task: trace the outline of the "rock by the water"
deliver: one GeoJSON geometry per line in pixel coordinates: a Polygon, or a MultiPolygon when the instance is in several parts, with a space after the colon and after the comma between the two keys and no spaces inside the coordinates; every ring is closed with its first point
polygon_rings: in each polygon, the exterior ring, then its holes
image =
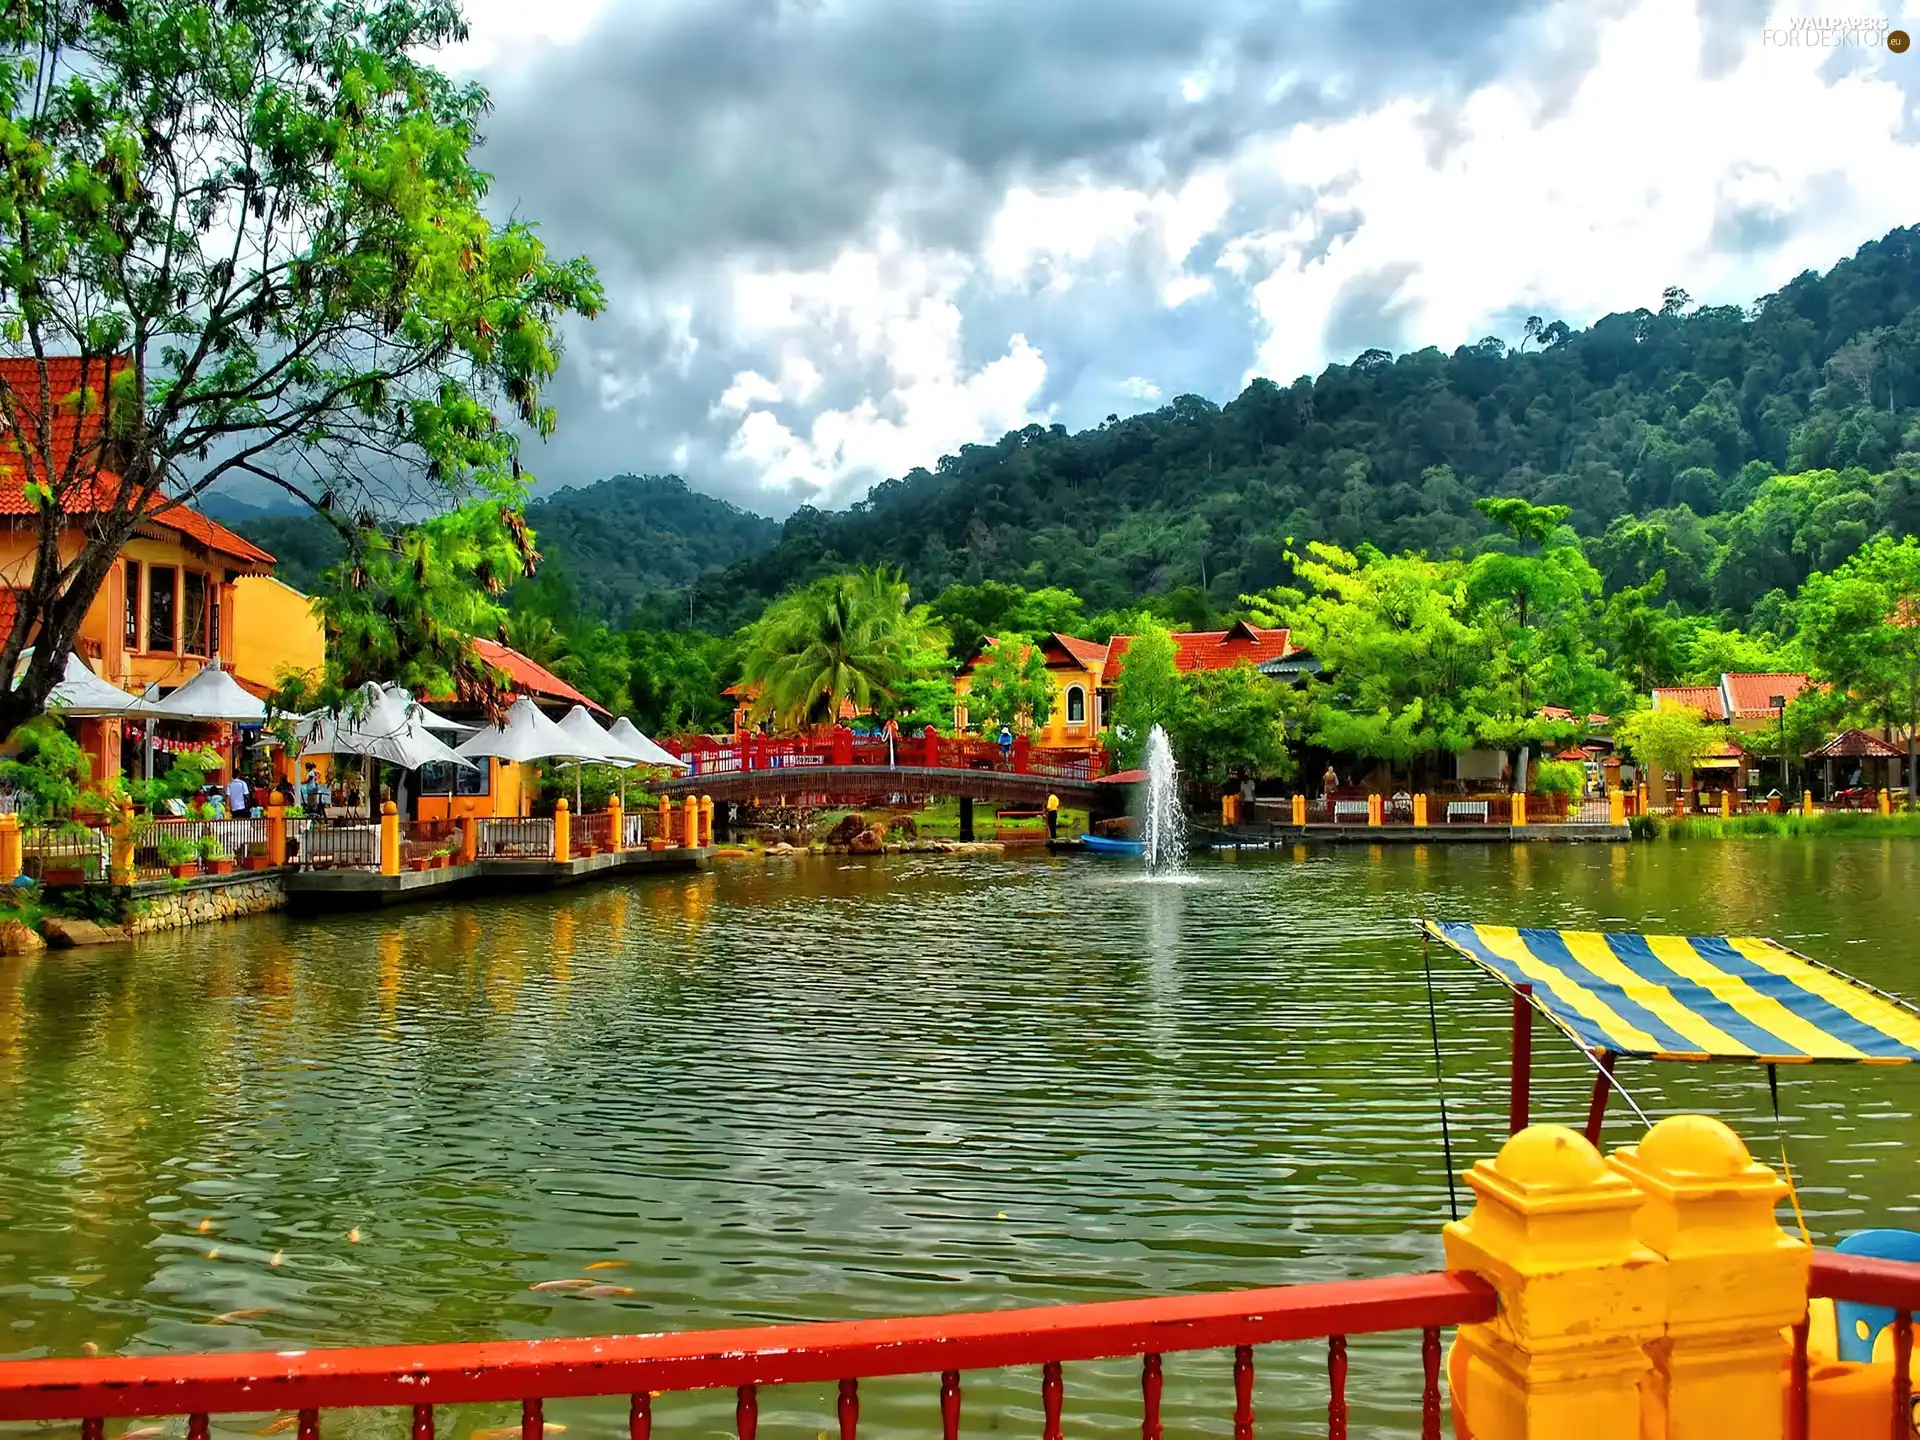
{"type": "Polygon", "coordinates": [[[875,828],[868,828],[862,830],[852,838],[848,844],[849,853],[857,855],[874,855],[883,853],[884,847],[881,831],[875,828]]]}
{"type": "Polygon", "coordinates": [[[867,828],[864,819],[859,814],[849,814],[836,823],[822,838],[825,844],[843,846],[850,845],[859,834],[867,828]]]}
{"type": "Polygon", "coordinates": [[[121,942],[129,938],[126,930],[116,927],[103,927],[91,921],[67,917],[48,917],[42,921],[42,931],[48,944],[55,948],[72,948],[121,942]]]}
{"type": "Polygon", "coordinates": [[[35,952],[46,948],[46,942],[39,933],[19,919],[0,920],[0,954],[15,955],[35,952]]]}

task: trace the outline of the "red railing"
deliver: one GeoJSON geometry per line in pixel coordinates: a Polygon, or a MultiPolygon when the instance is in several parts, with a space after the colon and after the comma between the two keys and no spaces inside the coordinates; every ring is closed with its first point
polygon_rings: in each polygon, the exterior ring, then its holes
{"type": "Polygon", "coordinates": [[[890,745],[884,736],[857,736],[846,731],[822,736],[783,738],[755,735],[727,744],[702,736],[665,740],[665,747],[691,761],[690,777],[798,767],[898,767],[991,770],[1006,773],[1021,773],[1088,783],[1105,773],[1104,756],[1086,750],[1037,747],[1022,739],[1004,750],[995,739],[903,733],[890,745]]]}
{"type": "Polygon", "coordinates": [[[975,1313],[654,1335],[322,1350],[0,1362],[0,1420],[81,1422],[82,1440],[103,1440],[105,1418],[186,1415],[188,1440],[207,1440],[210,1414],[297,1412],[298,1440],[318,1440],[320,1410],[409,1407],[412,1440],[433,1440],[436,1407],[519,1401],[522,1437],[542,1436],[544,1400],[627,1395],[630,1440],[650,1440],[654,1397],[672,1392],[732,1389],[740,1440],[755,1440],[761,1386],[837,1382],[838,1434],[856,1440],[861,1378],[938,1373],[943,1433],[950,1440],[959,1433],[963,1372],[1038,1365],[1046,1440],[1060,1440],[1066,1402],[1063,1363],[1140,1356],[1143,1440],[1160,1440],[1164,1353],[1233,1348],[1235,1437],[1252,1438],[1255,1345],[1325,1338],[1328,1345],[1328,1435],[1343,1440],[1347,1432],[1347,1338],[1399,1329],[1422,1331],[1421,1436],[1441,1437],[1441,1330],[1494,1318],[1498,1302],[1490,1284],[1470,1274],[1427,1274],[1190,1296],[975,1313]]]}
{"type": "MultiPolygon", "coordinates": [[[[1895,1440],[1905,1440],[1914,1433],[1913,1395],[1909,1372],[1913,1341],[1913,1312],[1920,1307],[1920,1264],[1872,1258],[1817,1248],[1812,1259],[1808,1296],[1893,1309],[1892,1371],[1888,1434],[1895,1440]]],[[[1808,1323],[1804,1320],[1794,1327],[1787,1440],[1809,1440],[1808,1323]]]]}

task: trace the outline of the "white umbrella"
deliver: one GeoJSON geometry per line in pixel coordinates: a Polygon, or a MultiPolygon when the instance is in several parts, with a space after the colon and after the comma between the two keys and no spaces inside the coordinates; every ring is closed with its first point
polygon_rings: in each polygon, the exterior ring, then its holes
{"type": "MultiPolygon", "coordinates": [[[[73,718],[140,716],[147,713],[147,707],[140,698],[120,689],[102,678],[75,654],[68,653],[62,679],[49,694],[45,709],[73,718]]],[[[22,652],[20,669],[23,673],[33,653],[30,648],[22,652]]]]}
{"type": "Polygon", "coordinates": [[[217,662],[209,662],[200,672],[167,696],[152,705],[151,711],[156,717],[197,722],[227,722],[252,725],[264,723],[267,709],[263,701],[245,691],[217,662]]]}
{"type": "Polygon", "coordinates": [[[671,754],[639,731],[627,717],[620,717],[608,730],[608,739],[620,745],[627,755],[643,765],[683,769],[690,769],[690,762],[671,754]]]}
{"type": "MultiPolygon", "coordinates": [[[[597,751],[598,762],[626,769],[636,763],[620,744],[596,723],[584,705],[576,704],[558,724],[559,729],[584,748],[591,747],[597,751]]],[[[580,763],[576,763],[576,788],[575,811],[580,809],[582,800],[580,763]]],[[[624,777],[622,777],[621,798],[624,805],[624,777]]]]}
{"type": "Polygon", "coordinates": [[[402,696],[412,707],[413,713],[427,730],[458,734],[473,732],[481,727],[452,720],[440,715],[416,699],[402,687],[390,685],[389,690],[402,696]]]}
{"type": "Polygon", "coordinates": [[[550,759],[597,763],[602,759],[599,745],[585,745],[541,712],[529,697],[523,695],[514,702],[503,724],[485,726],[458,747],[457,753],[468,758],[489,756],[512,762],[528,762],[550,759]]]}
{"type": "Polygon", "coordinates": [[[306,717],[307,728],[299,745],[302,754],[342,754],[368,757],[410,770],[431,763],[456,764],[472,768],[471,762],[430,732],[404,691],[367,685],[359,693],[367,702],[365,711],[357,717],[349,712],[306,717]]]}

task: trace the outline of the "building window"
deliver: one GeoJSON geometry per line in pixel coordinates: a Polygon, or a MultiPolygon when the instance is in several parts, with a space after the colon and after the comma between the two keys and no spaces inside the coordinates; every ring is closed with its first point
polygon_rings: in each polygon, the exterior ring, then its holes
{"type": "Polygon", "coordinates": [[[126,560],[123,567],[124,619],[124,646],[130,650],[139,650],[140,643],[140,563],[134,560],[126,560]]]}
{"type": "Polygon", "coordinates": [[[147,569],[147,651],[171,653],[176,650],[176,567],[149,565],[147,569]]]}
{"type": "Polygon", "coordinates": [[[192,570],[184,572],[182,642],[185,653],[210,656],[213,652],[207,648],[207,640],[209,616],[207,576],[201,572],[192,570]]]}
{"type": "Polygon", "coordinates": [[[1078,685],[1069,688],[1066,695],[1067,715],[1067,723],[1077,725],[1084,724],[1086,720],[1086,691],[1078,685]]]}
{"type": "Polygon", "coordinates": [[[483,797],[490,793],[490,764],[485,758],[472,767],[460,766],[444,762],[431,762],[420,768],[421,795],[444,796],[483,797]]]}

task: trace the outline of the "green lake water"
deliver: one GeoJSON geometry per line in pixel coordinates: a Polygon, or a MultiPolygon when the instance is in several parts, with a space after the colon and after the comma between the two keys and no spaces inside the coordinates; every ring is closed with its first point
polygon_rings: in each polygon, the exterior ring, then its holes
{"type": "MultiPolygon", "coordinates": [[[[96,950],[0,961],[0,1358],[580,1335],[1042,1304],[1371,1275],[1438,1266],[1448,1205],[1416,914],[1524,924],[1766,934],[1886,988],[1919,996],[1920,843],[1840,839],[1610,846],[1363,847],[1198,859],[1186,884],[1147,883],[1123,861],[797,858],[721,865],[710,874],[321,922],[267,917],[96,950]],[[635,1293],[591,1298],[528,1287],[586,1274],[635,1293]]],[[[1808,1223],[1827,1244],[1854,1227],[1920,1224],[1920,1073],[1825,1066],[1782,1074],[1783,1125],[1808,1223]]],[[[1461,1167],[1498,1149],[1505,1126],[1508,998],[1462,961],[1433,955],[1455,1155],[1461,1167]]],[[[1728,1117],[1768,1162],[1780,1157],[1763,1071],[1751,1066],[1624,1066],[1621,1079],[1652,1115],[1693,1108],[1728,1117]]],[[[1355,1435],[1417,1432],[1417,1337],[1355,1341],[1350,1384],[1355,1435]]],[[[1264,1434],[1324,1427],[1324,1348],[1262,1348],[1256,1401],[1264,1434]]],[[[1230,1354],[1168,1357],[1169,1433],[1230,1434],[1230,1354]]],[[[1138,1434],[1136,1364],[1068,1366],[1068,1434],[1138,1434]]],[[[965,1433],[1039,1433],[1038,1369],[965,1377],[965,1433]]],[[[1536,1034],[1535,1117],[1582,1123],[1591,1070],[1543,1025],[1536,1034]]],[[[935,1431],[936,1377],[864,1386],[863,1434],[935,1431]]],[[[763,1395],[762,1436],[832,1433],[830,1392],[807,1387],[763,1395]]],[[[667,1396],[656,1404],[657,1434],[729,1434],[732,1397],[667,1396]]],[[[574,1437],[615,1432],[624,1407],[568,1401],[548,1410],[574,1437]]],[[[396,1415],[328,1416],[326,1435],[404,1435],[396,1415]]],[[[448,1414],[443,1436],[510,1423],[512,1408],[448,1414]]],[[[1634,1139],[1631,1113],[1615,1102],[1608,1143],[1634,1139]]],[[[215,1421],[218,1434],[268,1429],[264,1416],[215,1421]]]]}

